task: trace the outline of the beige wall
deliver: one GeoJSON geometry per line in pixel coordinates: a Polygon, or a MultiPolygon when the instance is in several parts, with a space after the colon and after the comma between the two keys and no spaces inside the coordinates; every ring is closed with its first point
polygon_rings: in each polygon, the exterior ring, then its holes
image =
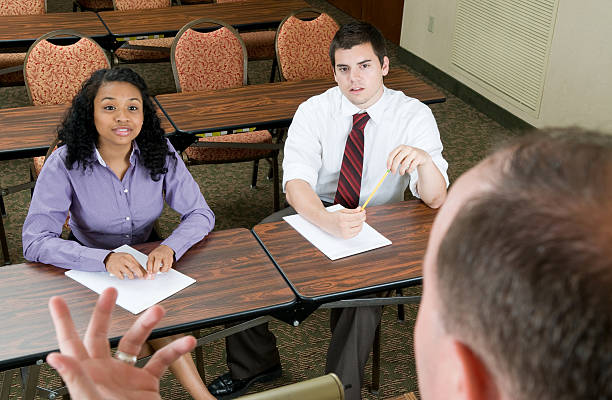
{"type": "Polygon", "coordinates": [[[451,64],[451,52],[456,6],[456,0],[405,0],[400,46],[428,62],[530,124],[539,128],[550,126],[578,126],[612,132],[612,2],[608,0],[559,0],[556,22],[552,40],[540,111],[537,116],[506,100],[502,94],[461,72],[451,64]],[[434,25],[432,34],[427,29],[430,16],[434,17],[434,25]]]}

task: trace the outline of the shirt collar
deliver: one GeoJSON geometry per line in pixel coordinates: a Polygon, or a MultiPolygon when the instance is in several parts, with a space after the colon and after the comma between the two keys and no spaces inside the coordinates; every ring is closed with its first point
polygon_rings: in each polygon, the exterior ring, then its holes
{"type": "MultiPolygon", "coordinates": [[[[130,157],[130,162],[133,166],[135,163],[135,158],[138,153],[139,156],[140,152],[140,151],[136,141],[132,141],[132,149],[130,157]]],[[[106,163],[99,152],[99,150],[94,145],[95,156],[97,160],[103,167],[107,167],[106,163]]]]}
{"type": "Polygon", "coordinates": [[[341,98],[340,112],[342,116],[351,116],[357,113],[365,111],[369,114],[370,118],[376,123],[382,122],[384,115],[384,111],[386,107],[386,103],[388,102],[388,97],[389,95],[388,90],[383,84],[383,93],[380,99],[374,104],[367,109],[363,110],[351,103],[342,93],[341,98]]]}

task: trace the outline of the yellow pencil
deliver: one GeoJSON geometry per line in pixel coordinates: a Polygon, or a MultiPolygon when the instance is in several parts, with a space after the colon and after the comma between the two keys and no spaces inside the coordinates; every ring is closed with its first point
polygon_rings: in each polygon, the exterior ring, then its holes
{"type": "Polygon", "coordinates": [[[379,188],[387,176],[390,171],[388,168],[385,173],[374,189],[373,191],[366,201],[362,207],[361,205],[361,209],[364,210],[367,205],[370,201],[373,196],[379,188]]]}

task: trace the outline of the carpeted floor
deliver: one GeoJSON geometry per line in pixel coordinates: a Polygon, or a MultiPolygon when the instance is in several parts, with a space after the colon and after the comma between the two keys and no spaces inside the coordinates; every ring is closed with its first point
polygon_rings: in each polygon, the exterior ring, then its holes
{"type": "MultiPolygon", "coordinates": [[[[257,188],[249,188],[252,163],[199,166],[190,168],[204,195],[217,217],[217,230],[235,227],[250,228],[272,211],[272,183],[265,178],[268,169],[265,163],[261,163],[257,188]]],[[[505,129],[494,121],[447,92],[447,102],[431,106],[437,120],[445,148],[444,155],[449,162],[449,175],[452,181],[484,157],[493,145],[521,133],[505,129]]],[[[282,379],[268,384],[255,386],[253,390],[257,391],[314,377],[323,374],[326,350],[329,340],[328,311],[317,311],[299,327],[295,328],[279,322],[272,323],[271,328],[277,335],[284,371],[282,379]]],[[[417,307],[407,307],[407,318],[405,323],[396,322],[396,308],[386,307],[383,319],[383,343],[381,389],[379,396],[372,395],[364,387],[363,396],[368,399],[382,399],[417,390],[412,343],[412,334],[417,307]]],[[[5,197],[7,215],[4,219],[13,264],[23,262],[21,243],[21,229],[29,204],[29,191],[24,191],[5,197]]],[[[170,63],[131,65],[144,77],[154,94],[175,92],[170,63]]],[[[29,160],[0,161],[0,187],[28,181],[29,160]]],[[[225,371],[224,343],[218,342],[205,347],[206,369],[207,378],[210,379],[225,371]]],[[[0,88],[0,108],[29,105],[24,87],[0,88]]],[[[249,82],[254,83],[267,82],[272,61],[249,62],[249,82]]],[[[166,399],[185,399],[190,398],[168,373],[162,381],[162,397],[166,399]]],[[[329,13],[342,24],[353,19],[322,0],[306,0],[313,5],[329,13]]],[[[178,224],[178,215],[171,210],[165,210],[161,220],[162,234],[167,235],[178,224]]],[[[68,0],[48,0],[48,12],[72,12],[72,2],[68,0]]],[[[41,385],[56,385],[60,383],[55,373],[44,366],[40,381],[41,385]]],[[[409,66],[398,63],[397,46],[389,43],[391,66],[404,68],[414,73],[409,66]]],[[[18,383],[14,383],[11,398],[19,398],[22,393],[18,383]]],[[[370,384],[370,367],[369,363],[366,369],[366,386],[370,384]]],[[[421,288],[413,288],[410,293],[418,294],[421,288]]]]}

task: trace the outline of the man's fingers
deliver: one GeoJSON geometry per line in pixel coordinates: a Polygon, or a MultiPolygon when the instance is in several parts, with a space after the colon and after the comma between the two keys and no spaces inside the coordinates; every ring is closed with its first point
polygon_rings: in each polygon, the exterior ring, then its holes
{"type": "Polygon", "coordinates": [[[93,400],[102,399],[101,395],[97,390],[95,385],[86,372],[81,367],[77,360],[64,354],[56,353],[50,353],[46,359],[47,363],[56,369],[66,384],[72,398],[79,399],[89,399],[93,400]]]}
{"type": "Polygon", "coordinates": [[[118,349],[124,353],[136,355],[140,353],[141,347],[148,337],[156,324],[160,321],[165,313],[164,309],[160,306],[153,306],[144,312],[133,324],[119,342],[118,349]]]}
{"type": "Polygon", "coordinates": [[[88,325],[84,340],[84,344],[90,356],[96,358],[104,357],[109,355],[110,349],[107,336],[111,320],[111,314],[117,298],[117,290],[111,287],[104,290],[99,297],[88,325]]]}
{"type": "Polygon", "coordinates": [[[78,360],[82,360],[87,358],[88,354],[80,339],[75,327],[68,308],[64,300],[58,296],[50,297],[49,304],[49,309],[55,329],[60,351],[64,354],[75,358],[78,360]]]}
{"type": "Polygon", "coordinates": [[[196,344],[195,338],[191,336],[185,336],[185,337],[178,339],[171,343],[156,351],[144,368],[152,375],[159,379],[171,363],[175,361],[183,355],[192,351],[196,344]]]}

